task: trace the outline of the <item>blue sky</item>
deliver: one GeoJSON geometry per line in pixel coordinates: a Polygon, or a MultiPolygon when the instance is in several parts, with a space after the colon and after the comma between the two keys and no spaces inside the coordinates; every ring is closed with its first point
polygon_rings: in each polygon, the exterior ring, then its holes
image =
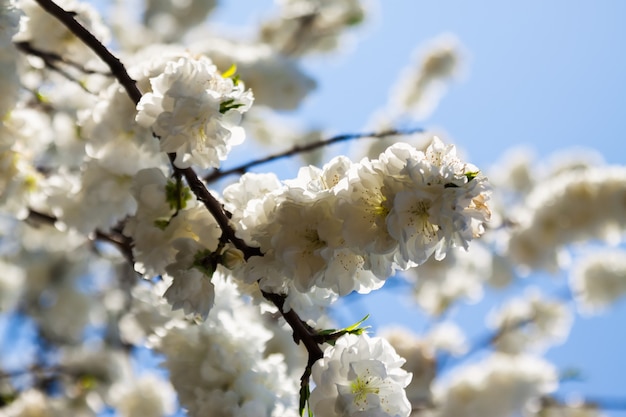
{"type": "MultiPolygon", "coordinates": [[[[422,126],[442,128],[468,154],[471,161],[483,169],[489,167],[509,148],[521,145],[530,146],[540,158],[563,148],[578,146],[595,148],[612,164],[626,163],[626,57],[623,51],[626,38],[626,1],[530,0],[514,2],[491,0],[472,2],[459,0],[419,1],[381,0],[376,8],[377,12],[345,53],[306,61],[306,68],[319,80],[319,88],[296,114],[306,123],[339,133],[361,131],[374,111],[385,104],[394,78],[411,61],[414,49],[421,43],[444,33],[455,34],[467,53],[465,77],[451,86],[435,112],[422,126]]],[[[560,392],[565,395],[576,392],[593,397],[626,398],[626,337],[623,332],[626,315],[626,303],[620,302],[611,315],[577,319],[567,344],[550,350],[546,356],[563,369],[574,366],[581,370],[584,380],[564,384],[560,392]]],[[[397,298],[401,289],[390,292],[367,296],[362,303],[351,304],[354,313],[343,311],[340,316],[347,321],[360,319],[365,312],[374,312],[376,325],[393,319],[418,329],[423,328],[423,317],[404,308],[397,298]]],[[[216,20],[240,25],[251,24],[270,11],[271,1],[225,2],[216,20]]],[[[479,306],[461,309],[454,317],[476,333],[480,333],[480,321],[499,296],[495,295],[479,306]]],[[[548,277],[533,277],[547,287],[559,287],[548,277]]],[[[626,412],[607,411],[608,416],[624,416],[626,412]]]]}

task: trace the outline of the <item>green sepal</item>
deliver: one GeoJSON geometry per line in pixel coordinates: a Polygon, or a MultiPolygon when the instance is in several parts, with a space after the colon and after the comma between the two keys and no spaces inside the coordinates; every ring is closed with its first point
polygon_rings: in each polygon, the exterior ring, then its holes
{"type": "Polygon", "coordinates": [[[198,251],[194,256],[194,261],[192,266],[199,270],[208,277],[212,277],[212,276],[215,271],[216,265],[214,265],[214,253],[208,249],[204,249],[206,250],[198,251]]]}
{"type": "Polygon", "coordinates": [[[481,171],[469,171],[471,172],[467,172],[464,174],[467,179],[468,182],[471,181],[477,177],[480,172],[481,171]]]}
{"type": "Polygon", "coordinates": [[[368,313],[364,318],[343,330],[347,333],[356,334],[362,334],[363,331],[369,328],[370,328],[370,326],[359,328],[360,325],[367,320],[370,316],[368,313]]]}
{"type": "Polygon", "coordinates": [[[323,330],[320,330],[317,334],[321,336],[324,336],[332,334],[338,331],[337,329],[327,329],[323,330]]]}
{"type": "Polygon", "coordinates": [[[239,108],[240,107],[244,106],[244,104],[240,103],[235,103],[235,99],[229,99],[220,103],[220,107],[219,111],[222,115],[223,114],[230,110],[239,108]]]}
{"type": "Polygon", "coordinates": [[[170,222],[170,220],[168,219],[158,219],[153,222],[153,225],[163,231],[164,230],[166,229],[170,222]]]}
{"type": "Polygon", "coordinates": [[[168,180],[165,188],[166,200],[168,202],[171,209],[178,210],[186,208],[186,204],[189,199],[191,199],[192,195],[189,187],[182,185],[182,182],[178,181],[168,180]]]}
{"type": "Polygon", "coordinates": [[[334,346],[338,338],[346,334],[351,334],[360,335],[368,329],[370,328],[370,326],[360,327],[363,323],[365,321],[370,317],[368,313],[364,318],[353,324],[343,329],[327,329],[318,331],[316,335],[319,343],[327,343],[334,346]]]}

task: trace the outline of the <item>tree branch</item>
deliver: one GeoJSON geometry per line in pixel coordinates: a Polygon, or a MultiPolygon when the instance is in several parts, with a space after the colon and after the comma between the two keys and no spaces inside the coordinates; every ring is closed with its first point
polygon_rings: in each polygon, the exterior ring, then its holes
{"type": "Polygon", "coordinates": [[[87,74],[97,74],[111,76],[111,73],[106,73],[95,70],[91,70],[84,67],[78,63],[70,60],[56,53],[42,50],[36,48],[29,42],[23,41],[25,42],[15,42],[14,44],[18,50],[31,55],[36,56],[42,59],[46,65],[55,70],[60,70],[55,63],[59,62],[87,74]]]}
{"type": "Polygon", "coordinates": [[[142,95],[136,84],[135,80],[130,77],[121,61],[112,54],[94,35],[75,19],[73,14],[66,11],[50,0],[35,0],[41,7],[60,21],[75,35],[86,45],[96,53],[109,67],[112,73],[115,77],[126,90],[128,94],[135,104],[138,103],[142,95]]]}
{"type": "MultiPolygon", "coordinates": [[[[117,247],[120,252],[132,267],[134,264],[134,257],[132,251],[132,240],[115,229],[110,234],[97,229],[94,232],[95,240],[97,240],[109,243],[117,247]]],[[[48,224],[52,226],[59,220],[55,217],[32,209],[29,209],[27,220],[48,224]]]]}
{"type": "Polygon", "coordinates": [[[376,138],[380,139],[400,135],[407,135],[424,132],[424,128],[414,128],[412,129],[398,130],[394,129],[378,132],[360,133],[344,134],[332,137],[328,139],[310,143],[305,145],[296,145],[292,148],[286,151],[248,162],[227,170],[215,170],[203,178],[207,182],[212,182],[225,176],[238,174],[243,175],[251,168],[302,153],[304,153],[345,141],[367,138],[376,138]]]}

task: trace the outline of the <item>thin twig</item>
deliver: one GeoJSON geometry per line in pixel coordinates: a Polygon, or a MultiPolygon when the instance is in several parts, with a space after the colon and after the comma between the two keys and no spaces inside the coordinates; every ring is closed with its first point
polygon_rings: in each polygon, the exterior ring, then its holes
{"type": "MultiPolygon", "coordinates": [[[[132,251],[132,240],[115,229],[109,233],[96,229],[94,232],[95,240],[97,240],[109,243],[115,246],[131,265],[134,265],[134,259],[132,251]]],[[[33,221],[39,223],[44,223],[52,226],[59,220],[54,216],[31,209],[30,208],[26,220],[29,221],[33,221]]]]}
{"type": "Polygon", "coordinates": [[[329,146],[344,141],[368,138],[376,138],[380,139],[392,136],[416,134],[425,132],[423,128],[412,128],[414,129],[397,130],[395,129],[378,132],[343,134],[319,141],[310,143],[305,145],[296,145],[292,148],[286,151],[248,162],[227,170],[221,170],[217,169],[208,175],[204,177],[204,181],[211,182],[229,175],[243,175],[251,168],[278,160],[278,159],[290,157],[299,154],[313,151],[320,148],[329,146]]]}
{"type": "Polygon", "coordinates": [[[63,59],[58,59],[59,55],[40,51],[38,52],[34,49],[27,42],[15,43],[17,48],[23,52],[36,56],[42,59],[46,68],[47,68],[59,74],[67,80],[76,84],[84,91],[89,94],[96,95],[91,91],[73,75],[58,65],[59,62],[63,63],[63,59]]]}
{"type": "Polygon", "coordinates": [[[569,401],[554,396],[542,397],[540,406],[544,409],[555,408],[574,408],[578,409],[585,408],[589,408],[600,409],[606,411],[622,411],[626,410],[626,398],[621,397],[589,396],[582,395],[581,398],[576,400],[573,404],[569,401]]]}
{"type": "Polygon", "coordinates": [[[35,47],[29,42],[25,41],[21,42],[15,42],[14,45],[23,52],[41,58],[47,65],[56,70],[58,69],[55,63],[59,62],[63,64],[76,69],[86,74],[98,74],[107,76],[111,76],[112,74],[108,72],[103,72],[86,68],[79,63],[70,60],[56,53],[42,50],[35,47]]]}

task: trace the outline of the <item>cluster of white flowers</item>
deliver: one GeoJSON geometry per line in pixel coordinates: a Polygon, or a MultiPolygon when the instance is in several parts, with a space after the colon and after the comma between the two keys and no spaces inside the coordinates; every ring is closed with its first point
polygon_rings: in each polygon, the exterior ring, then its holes
{"type": "MultiPolygon", "coordinates": [[[[422,335],[394,329],[370,338],[360,324],[341,329],[328,318],[327,307],[344,295],[376,291],[398,271],[405,272],[419,306],[433,318],[441,319],[458,300],[479,300],[485,284],[510,284],[516,267],[556,269],[562,266],[560,250],[573,242],[597,238],[620,242],[626,222],[626,167],[601,167],[589,154],[552,165],[541,174],[526,154],[517,153],[494,178],[505,192],[496,197],[498,220],[485,244],[468,243],[483,235],[494,208],[488,179],[430,131],[418,135],[376,134],[376,152],[356,162],[338,155],[321,167],[302,167],[295,179],[284,180],[273,174],[248,173],[222,189],[223,163],[248,134],[262,143],[283,146],[321,140],[324,130],[288,126],[284,112],[297,109],[316,86],[297,58],[338,48],[345,32],[363,21],[368,10],[362,0],[279,0],[280,11],[247,40],[226,39],[201,25],[218,3],[213,0],[146,0],[142,13],[129,13],[119,1],[110,19],[121,61],[143,97],[130,96],[117,78],[124,68],[108,68],[70,29],[32,0],[0,0],[0,332],[10,335],[11,320],[22,320],[31,340],[16,366],[4,350],[22,349],[22,343],[4,344],[0,372],[0,415],[13,417],[78,415],[88,417],[114,412],[122,416],[164,416],[181,407],[191,416],[296,417],[300,404],[318,416],[476,416],[537,415],[596,416],[598,412],[587,404],[563,404],[547,396],[558,383],[555,367],[525,352],[563,340],[571,327],[571,313],[564,303],[548,300],[533,292],[506,304],[489,318],[496,334],[485,348],[495,350],[480,362],[446,372],[447,355],[459,363],[481,346],[468,347],[463,331],[449,320],[436,322],[422,335]],[[143,373],[134,369],[134,356],[149,351],[167,372],[143,373]],[[206,190],[190,180],[199,168],[206,190]]],[[[405,117],[420,120],[435,105],[448,80],[459,74],[461,56],[457,41],[448,37],[435,41],[403,75],[382,114],[390,127],[405,117]]],[[[581,310],[597,312],[626,293],[626,254],[618,250],[582,260],[572,272],[570,284],[581,310]]],[[[94,7],[72,0],[58,0],[58,4],[106,46],[111,36],[94,7]]],[[[323,155],[319,149],[308,154],[313,159],[323,155]]]]}
{"type": "Polygon", "coordinates": [[[434,40],[416,55],[415,59],[417,63],[406,69],[400,77],[391,97],[396,112],[413,114],[415,118],[422,119],[426,117],[434,110],[445,90],[448,80],[459,74],[460,59],[459,42],[451,35],[445,35],[434,40]]]}
{"type": "Polygon", "coordinates": [[[492,275],[492,254],[482,244],[474,244],[470,251],[450,250],[442,261],[432,257],[421,265],[410,269],[404,274],[413,286],[416,301],[419,306],[430,315],[442,315],[456,300],[465,299],[469,301],[476,301],[481,298],[484,281],[492,275]]]}
{"type": "Polygon", "coordinates": [[[243,84],[235,79],[223,76],[207,57],[195,59],[191,57],[183,57],[175,62],[169,62],[161,75],[150,79],[152,91],[143,95],[137,106],[137,121],[143,126],[151,128],[160,139],[161,151],[176,154],[175,164],[182,169],[194,165],[204,168],[216,167],[226,158],[232,146],[242,143],[246,135],[239,125],[242,114],[250,108],[253,100],[252,92],[244,89],[243,84]]]}
{"type": "Polygon", "coordinates": [[[245,303],[235,286],[222,276],[215,276],[214,281],[220,296],[204,324],[192,326],[172,323],[161,332],[158,350],[166,355],[165,364],[182,405],[193,416],[217,415],[226,417],[263,416],[285,417],[297,415],[297,379],[288,376],[282,353],[265,356],[265,347],[273,334],[262,325],[259,308],[245,303]]]}
{"type": "Polygon", "coordinates": [[[49,133],[45,130],[50,127],[50,118],[36,111],[28,109],[13,109],[2,119],[0,127],[0,206],[5,212],[12,213],[20,217],[25,217],[27,207],[34,204],[40,199],[38,191],[43,177],[36,169],[35,165],[40,151],[48,145],[51,139],[49,133]]]}
{"type": "Polygon", "coordinates": [[[174,279],[165,296],[174,308],[181,308],[187,313],[196,313],[206,318],[213,303],[214,293],[211,277],[217,265],[212,265],[208,259],[217,248],[221,232],[215,220],[206,209],[191,197],[189,190],[180,183],[169,181],[159,169],[154,168],[141,171],[134,177],[133,194],[138,204],[137,212],[126,223],[124,233],[133,238],[136,269],[150,276],[167,274],[174,279]]]}
{"type": "Polygon", "coordinates": [[[567,244],[595,238],[605,239],[609,241],[618,241],[623,233],[623,226],[626,222],[626,212],[624,204],[626,200],[626,171],[624,167],[611,166],[589,169],[582,172],[569,171],[547,180],[542,184],[536,187],[528,198],[524,209],[515,220],[520,224],[511,234],[508,246],[508,252],[513,261],[520,265],[535,269],[540,268],[555,271],[564,264],[559,261],[559,251],[567,244]]]}
{"type": "Polygon", "coordinates": [[[312,378],[316,385],[310,396],[310,406],[315,415],[329,417],[371,415],[379,416],[408,417],[412,408],[404,390],[411,380],[411,375],[401,368],[405,361],[400,357],[386,340],[381,338],[371,338],[365,334],[359,335],[347,334],[338,339],[335,344],[324,352],[324,356],[313,365],[312,378]]]}
{"type": "Polygon", "coordinates": [[[570,284],[580,308],[584,313],[597,313],[605,309],[613,302],[623,297],[626,293],[626,251],[614,249],[609,251],[591,254],[579,260],[572,269],[570,277],[570,284]]]}
{"type": "Polygon", "coordinates": [[[310,167],[301,170],[298,178],[281,184],[277,179],[247,175],[224,191],[227,209],[231,212],[240,237],[253,246],[259,246],[264,256],[251,258],[246,265],[244,280],[248,282],[260,281],[261,288],[267,291],[285,293],[290,285],[303,294],[315,287],[327,288],[342,296],[354,291],[365,293],[378,288],[398,269],[404,269],[424,263],[433,253],[438,260],[444,258],[449,248],[457,246],[467,249],[468,242],[483,233],[483,223],[489,219],[489,211],[485,203],[488,197],[487,181],[474,166],[463,163],[456,157],[454,146],[446,146],[436,137],[425,153],[405,144],[393,145],[377,159],[353,163],[344,157],[335,158],[321,169],[310,167]]]}
{"type": "Polygon", "coordinates": [[[159,36],[161,41],[172,41],[180,39],[185,33],[185,28],[192,27],[201,23],[205,20],[210,12],[217,6],[217,0],[188,1],[146,0],[145,5],[145,11],[143,17],[146,26],[154,31],[155,35],[159,36]]]}
{"type": "Polygon", "coordinates": [[[512,356],[500,353],[496,353],[478,363],[461,368],[451,376],[449,382],[440,382],[435,388],[435,401],[438,406],[435,412],[436,417],[454,417],[462,415],[466,417],[499,417],[510,415],[515,412],[520,412],[528,405],[530,401],[550,392],[556,388],[557,380],[557,373],[555,368],[547,362],[535,357],[522,355],[512,356]]]}
{"type": "Polygon", "coordinates": [[[510,300],[498,310],[492,312],[488,320],[491,326],[496,329],[497,335],[494,342],[496,348],[500,351],[511,354],[520,353],[530,348],[543,349],[553,344],[562,343],[568,336],[573,320],[572,313],[562,301],[544,299],[540,294],[539,290],[535,288],[534,290],[529,290],[524,296],[510,300]]]}
{"type": "Polygon", "coordinates": [[[147,374],[135,379],[127,379],[119,382],[113,385],[110,390],[111,404],[117,408],[121,416],[126,417],[133,417],[137,416],[150,417],[162,417],[165,415],[173,414],[175,410],[175,393],[171,384],[167,381],[153,374],[147,374]]]}
{"type": "Polygon", "coordinates": [[[281,0],[282,11],[279,17],[264,23],[261,29],[261,39],[283,53],[290,55],[300,55],[315,51],[327,51],[337,48],[342,31],[349,27],[354,26],[362,22],[365,17],[366,9],[360,0],[281,0]]]}

